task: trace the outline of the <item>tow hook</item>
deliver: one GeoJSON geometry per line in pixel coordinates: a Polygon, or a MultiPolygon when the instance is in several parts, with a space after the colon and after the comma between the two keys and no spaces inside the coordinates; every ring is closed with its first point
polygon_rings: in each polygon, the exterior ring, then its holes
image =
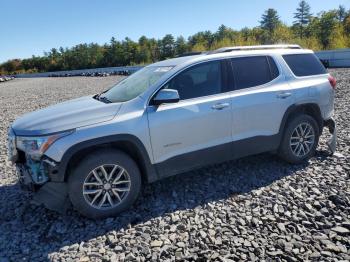
{"type": "Polygon", "coordinates": [[[330,120],[325,121],[325,126],[327,126],[329,130],[329,131],[332,135],[330,139],[327,141],[327,145],[330,151],[332,156],[334,154],[336,150],[337,140],[337,133],[335,121],[332,119],[328,119],[330,120]]]}

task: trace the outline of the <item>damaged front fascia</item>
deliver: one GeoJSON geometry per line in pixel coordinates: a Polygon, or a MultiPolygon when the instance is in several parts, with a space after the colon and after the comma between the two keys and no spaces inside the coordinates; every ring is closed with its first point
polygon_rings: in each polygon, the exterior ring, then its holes
{"type": "Polygon", "coordinates": [[[26,155],[26,161],[25,165],[28,167],[30,175],[32,179],[34,184],[43,184],[47,182],[48,182],[49,179],[47,165],[43,160],[33,160],[30,155],[26,155]]]}
{"type": "Polygon", "coordinates": [[[46,182],[34,195],[32,201],[33,204],[39,205],[43,205],[47,208],[54,211],[58,212],[62,214],[65,214],[67,210],[70,206],[70,202],[68,196],[68,188],[67,183],[61,182],[46,182]]]}
{"type": "Polygon", "coordinates": [[[51,175],[56,172],[56,169],[58,165],[56,162],[44,156],[38,160],[33,158],[28,154],[24,154],[22,160],[16,162],[17,167],[21,177],[24,178],[25,184],[32,183],[36,185],[42,185],[46,183],[50,180],[51,175]]]}
{"type": "Polygon", "coordinates": [[[50,174],[57,168],[57,163],[50,159],[44,157],[40,160],[33,160],[30,156],[26,156],[26,163],[24,164],[27,168],[23,168],[22,172],[29,172],[31,180],[30,182],[39,185],[41,185],[39,189],[35,191],[33,196],[32,203],[38,205],[43,205],[47,208],[63,214],[65,213],[70,205],[70,203],[68,200],[68,188],[67,183],[61,182],[57,182],[49,181],[50,174]]]}

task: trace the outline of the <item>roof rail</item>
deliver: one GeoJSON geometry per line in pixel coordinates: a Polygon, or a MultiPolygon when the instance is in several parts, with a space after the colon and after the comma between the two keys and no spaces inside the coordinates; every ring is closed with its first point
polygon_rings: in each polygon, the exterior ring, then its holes
{"type": "Polygon", "coordinates": [[[282,45],[267,45],[249,46],[242,46],[226,47],[220,48],[212,51],[207,54],[212,54],[228,52],[234,51],[251,50],[259,50],[278,49],[300,49],[302,48],[298,45],[284,45],[280,44],[282,45]]]}
{"type": "Polygon", "coordinates": [[[203,51],[205,52],[199,51],[192,51],[194,52],[189,52],[178,55],[178,57],[184,57],[188,56],[199,55],[207,52],[203,51]]]}

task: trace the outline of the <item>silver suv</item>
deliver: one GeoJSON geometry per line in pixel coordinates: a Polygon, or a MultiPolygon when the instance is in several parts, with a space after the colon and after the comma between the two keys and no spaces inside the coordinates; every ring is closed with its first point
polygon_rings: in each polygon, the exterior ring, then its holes
{"type": "Polygon", "coordinates": [[[274,152],[290,163],[298,163],[306,160],[314,154],[323,128],[327,126],[332,134],[329,146],[334,153],[336,141],[335,123],[332,119],[335,79],[329,75],[312,51],[303,49],[295,45],[266,46],[221,48],[215,51],[175,58],[146,66],[101,94],[79,98],[52,106],[26,115],[16,120],[10,128],[8,143],[10,160],[15,164],[21,182],[35,190],[34,201],[54,210],[64,210],[70,202],[79,212],[88,217],[97,218],[112,216],[130,207],[136,199],[143,183],[148,183],[205,165],[265,152],[274,152]]]}

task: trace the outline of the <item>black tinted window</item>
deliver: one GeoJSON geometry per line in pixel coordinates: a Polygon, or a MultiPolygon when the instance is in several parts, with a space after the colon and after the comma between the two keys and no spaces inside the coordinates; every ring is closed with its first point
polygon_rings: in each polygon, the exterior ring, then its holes
{"type": "MultiPolygon", "coordinates": [[[[235,87],[236,89],[240,89],[252,87],[261,85],[269,82],[273,79],[271,71],[269,65],[268,58],[265,56],[251,56],[253,57],[248,57],[232,58],[232,64],[234,77],[235,87]]],[[[274,70],[274,75],[278,74],[278,70],[276,67],[274,70]]],[[[271,63],[274,64],[274,60],[271,60],[271,63]]]]}
{"type": "Polygon", "coordinates": [[[222,80],[221,73],[221,61],[213,61],[194,66],[186,70],[175,77],[167,84],[166,88],[173,89],[177,90],[179,94],[181,100],[188,99],[216,94],[221,93],[221,84],[222,80]]]}
{"type": "Polygon", "coordinates": [[[283,57],[286,62],[292,71],[296,76],[306,76],[323,74],[327,73],[326,70],[318,58],[313,54],[294,54],[290,55],[283,55],[283,57]]]}
{"type": "Polygon", "coordinates": [[[279,71],[275,62],[272,57],[268,56],[268,58],[267,56],[271,72],[271,78],[274,79],[278,77],[279,75],[279,71]]]}

